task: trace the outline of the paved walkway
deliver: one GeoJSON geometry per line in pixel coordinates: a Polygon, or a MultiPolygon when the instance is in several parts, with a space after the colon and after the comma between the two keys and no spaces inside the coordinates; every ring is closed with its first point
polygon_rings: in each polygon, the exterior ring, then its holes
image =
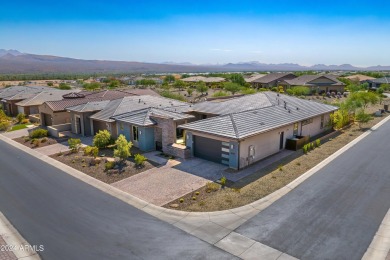
{"type": "Polygon", "coordinates": [[[164,205],[176,199],[200,188],[204,186],[210,180],[173,168],[174,165],[180,164],[180,162],[175,160],[169,160],[167,164],[163,166],[154,168],[112,184],[111,185],[121,190],[153,204],[160,206],[164,205]]]}
{"type": "MultiPolygon", "coordinates": [[[[70,150],[69,147],[68,142],[63,142],[61,143],[57,143],[52,145],[36,148],[35,151],[48,156],[62,152],[66,152],[70,150]]],[[[81,137],[82,146],[92,145],[92,137],[81,137]]]]}
{"type": "Polygon", "coordinates": [[[25,136],[28,136],[29,134],[29,129],[34,127],[34,125],[31,125],[31,127],[14,131],[1,133],[3,135],[7,137],[8,138],[13,139],[25,136]]]}

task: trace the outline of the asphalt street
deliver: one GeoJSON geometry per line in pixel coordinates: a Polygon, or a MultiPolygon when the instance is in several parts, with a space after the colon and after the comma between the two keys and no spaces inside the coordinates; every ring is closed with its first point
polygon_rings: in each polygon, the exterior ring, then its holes
{"type": "Polygon", "coordinates": [[[295,189],[237,229],[236,232],[300,259],[344,259],[348,260],[361,259],[372,240],[382,220],[390,207],[390,144],[389,140],[390,126],[390,120],[368,136],[327,165],[295,189]]]}
{"type": "Polygon", "coordinates": [[[233,259],[233,256],[179,229],[145,213],[87,184],[72,177],[58,169],[19,150],[0,140],[0,210],[31,245],[44,245],[44,251],[39,253],[43,259],[187,259],[233,259]]]}

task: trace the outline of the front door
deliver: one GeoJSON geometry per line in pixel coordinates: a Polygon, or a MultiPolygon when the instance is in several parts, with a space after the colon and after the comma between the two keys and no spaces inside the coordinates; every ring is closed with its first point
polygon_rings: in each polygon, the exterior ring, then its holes
{"type": "Polygon", "coordinates": [[[138,127],[133,125],[132,128],[132,142],[135,147],[138,147],[139,136],[139,132],[138,127]]]}
{"type": "Polygon", "coordinates": [[[281,151],[283,149],[284,143],[284,132],[281,132],[280,135],[280,147],[279,147],[281,151]]]}

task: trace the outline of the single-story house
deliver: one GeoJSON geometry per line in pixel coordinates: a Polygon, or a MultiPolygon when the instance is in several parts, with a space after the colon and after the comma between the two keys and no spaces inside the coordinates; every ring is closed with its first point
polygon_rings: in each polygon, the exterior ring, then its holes
{"type": "Polygon", "coordinates": [[[251,83],[255,80],[259,79],[267,75],[268,74],[252,74],[252,75],[245,77],[244,75],[244,78],[245,82],[250,83],[251,83]]]}
{"type": "Polygon", "coordinates": [[[186,131],[186,146],[190,151],[191,156],[199,157],[208,160],[224,164],[234,169],[241,169],[255,162],[263,159],[284,149],[286,145],[286,140],[303,136],[317,136],[326,130],[330,115],[337,107],[332,106],[271,92],[263,92],[252,95],[252,99],[257,98],[262,105],[250,104],[247,109],[242,104],[241,111],[237,106],[237,100],[243,103],[243,99],[249,99],[247,96],[224,102],[224,106],[212,108],[209,103],[202,106],[208,108],[208,112],[214,115],[220,113],[220,115],[177,126],[186,131]]]}
{"type": "Polygon", "coordinates": [[[282,80],[287,80],[296,78],[297,76],[292,73],[271,73],[264,76],[254,80],[251,82],[253,87],[256,88],[265,88],[270,89],[274,87],[278,87],[280,82],[284,81],[282,80]]]}
{"type": "Polygon", "coordinates": [[[360,83],[364,83],[369,81],[371,80],[375,80],[375,78],[373,77],[368,76],[360,74],[354,74],[356,75],[347,76],[343,78],[348,79],[352,81],[356,81],[360,83]]]}
{"type": "MultiPolygon", "coordinates": [[[[161,97],[144,95],[145,96],[130,96],[115,100],[110,101],[105,108],[89,117],[90,121],[90,127],[92,136],[100,130],[108,130],[115,137],[124,132],[129,141],[135,141],[134,143],[135,147],[138,147],[137,138],[141,135],[138,129],[134,128],[133,125],[125,121],[126,120],[132,121],[129,119],[123,119],[126,114],[132,117],[137,117],[141,115],[134,112],[147,111],[144,109],[154,108],[168,110],[174,113],[181,113],[187,111],[190,106],[191,105],[184,102],[161,97]],[[121,122],[118,123],[119,118],[121,118],[121,122]]],[[[137,127],[143,127],[146,125],[134,125],[137,127]]],[[[189,114],[188,117],[193,118],[189,114]]],[[[186,115],[182,115],[183,118],[186,115]]],[[[145,147],[141,145],[141,148],[145,147]]],[[[176,128],[174,128],[175,132],[176,128]]]]}
{"type": "Polygon", "coordinates": [[[19,113],[23,113],[27,115],[39,114],[39,106],[43,104],[44,102],[49,101],[53,101],[62,100],[64,95],[68,94],[75,91],[76,90],[57,90],[53,91],[46,91],[40,92],[31,97],[21,101],[15,104],[17,106],[18,112],[19,113]]]}
{"type": "Polygon", "coordinates": [[[382,84],[390,84],[390,77],[381,77],[383,78],[372,79],[374,80],[369,80],[367,81],[369,85],[369,88],[373,90],[375,90],[379,88],[382,84]]]}
{"type": "Polygon", "coordinates": [[[279,81],[279,85],[284,87],[286,89],[296,86],[306,86],[310,88],[310,89],[319,93],[326,92],[339,92],[344,93],[345,84],[338,80],[336,76],[328,74],[325,75],[303,75],[299,77],[292,79],[287,79],[280,82],[279,81]]]}
{"type": "Polygon", "coordinates": [[[114,90],[106,90],[102,91],[87,92],[89,91],[75,93],[74,92],[64,95],[62,100],[54,101],[48,101],[39,106],[39,110],[41,121],[41,125],[44,126],[60,125],[64,124],[71,123],[70,113],[66,110],[68,107],[72,107],[94,101],[112,100],[127,96],[131,96],[135,95],[124,91],[114,90]]]}
{"type": "Polygon", "coordinates": [[[3,109],[8,116],[16,116],[19,112],[18,108],[17,103],[34,96],[44,91],[52,92],[53,91],[58,91],[58,90],[51,88],[43,86],[12,86],[4,89],[0,89],[0,101],[3,109]]]}

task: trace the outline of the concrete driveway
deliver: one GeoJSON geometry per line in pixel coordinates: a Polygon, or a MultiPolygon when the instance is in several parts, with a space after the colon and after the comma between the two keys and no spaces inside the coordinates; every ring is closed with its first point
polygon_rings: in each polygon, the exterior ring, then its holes
{"type": "Polygon", "coordinates": [[[30,132],[32,127],[33,129],[34,125],[31,125],[31,127],[14,131],[1,133],[4,136],[8,138],[13,139],[29,135],[29,130],[30,132]]]}

